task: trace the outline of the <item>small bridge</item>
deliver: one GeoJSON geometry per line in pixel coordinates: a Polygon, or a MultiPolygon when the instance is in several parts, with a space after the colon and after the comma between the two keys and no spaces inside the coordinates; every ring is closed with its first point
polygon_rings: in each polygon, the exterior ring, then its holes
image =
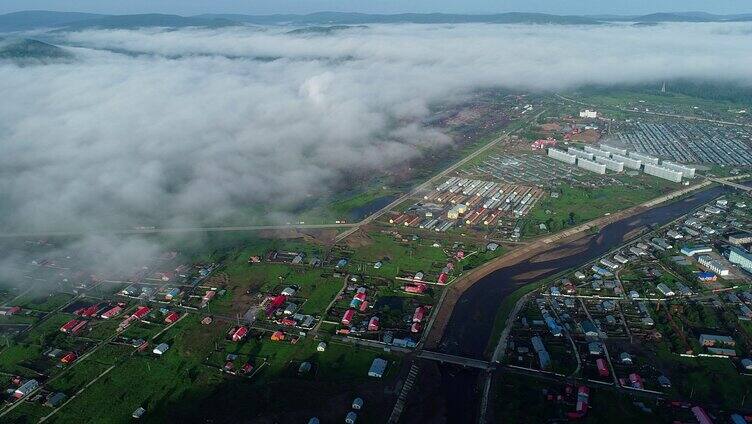
{"type": "Polygon", "coordinates": [[[748,193],[752,194],[752,187],[731,181],[729,179],[707,178],[711,181],[724,185],[740,190],[745,191],[748,193]]]}
{"type": "Polygon", "coordinates": [[[420,358],[432,360],[444,363],[450,363],[462,366],[467,367],[485,370],[491,370],[495,366],[491,363],[486,361],[454,355],[424,350],[417,355],[420,358]]]}

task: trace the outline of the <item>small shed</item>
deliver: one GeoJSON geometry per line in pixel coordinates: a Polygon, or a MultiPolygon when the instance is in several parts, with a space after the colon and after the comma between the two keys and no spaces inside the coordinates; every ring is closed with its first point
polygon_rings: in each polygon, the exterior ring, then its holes
{"type": "Polygon", "coordinates": [[[746,358],[745,358],[741,360],[741,364],[744,369],[748,371],[752,371],[752,359],[746,358]]]}
{"type": "Polygon", "coordinates": [[[347,424],[353,424],[355,423],[357,419],[357,415],[355,412],[351,411],[346,415],[345,422],[347,424]]]}
{"type": "Polygon", "coordinates": [[[379,378],[383,377],[383,375],[386,369],[388,362],[381,358],[375,358],[373,361],[368,373],[369,376],[379,378]]]}
{"type": "Polygon", "coordinates": [[[153,353],[158,355],[162,355],[163,354],[169,349],[169,345],[166,343],[160,343],[160,344],[156,346],[153,350],[153,353]]]}
{"type": "Polygon", "coordinates": [[[671,386],[671,382],[669,378],[664,375],[662,375],[658,377],[658,382],[661,387],[666,388],[670,388],[671,386]]]}
{"type": "Polygon", "coordinates": [[[61,404],[67,399],[67,395],[64,393],[60,392],[56,392],[56,393],[51,394],[47,399],[45,403],[46,406],[55,407],[59,406],[61,404]]]}
{"type": "Polygon", "coordinates": [[[132,417],[136,419],[138,419],[142,417],[145,413],[146,411],[143,407],[139,407],[132,413],[132,417]]]}
{"type": "Polygon", "coordinates": [[[305,374],[311,371],[312,365],[310,362],[304,362],[302,363],[301,363],[298,369],[298,373],[301,374],[305,374]]]}

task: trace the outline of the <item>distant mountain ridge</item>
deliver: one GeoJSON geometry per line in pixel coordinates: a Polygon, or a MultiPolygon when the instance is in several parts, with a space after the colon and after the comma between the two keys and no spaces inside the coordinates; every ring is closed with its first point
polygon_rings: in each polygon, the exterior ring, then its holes
{"type": "Polygon", "coordinates": [[[38,40],[21,38],[22,39],[8,38],[0,37],[0,60],[10,60],[20,64],[43,63],[64,59],[72,59],[73,55],[64,49],[38,40]]]}
{"type": "Polygon", "coordinates": [[[688,12],[658,13],[636,16],[602,15],[582,16],[516,12],[478,15],[433,13],[372,14],[339,12],[321,12],[303,15],[287,14],[264,15],[222,14],[206,14],[186,17],[177,15],[161,14],[108,15],[72,12],[31,11],[23,11],[0,15],[0,32],[13,32],[46,29],[79,30],[93,28],[116,29],[130,29],[146,27],[220,27],[234,25],[263,25],[320,26],[329,25],[334,26],[376,24],[380,23],[451,24],[467,23],[593,25],[609,22],[632,22],[645,24],[669,22],[731,22],[752,21],[752,14],[718,15],[702,12],[688,12]]]}
{"type": "Polygon", "coordinates": [[[311,25],[315,24],[346,25],[355,25],[385,23],[416,23],[420,24],[437,23],[451,24],[456,23],[530,23],[571,24],[599,24],[598,20],[582,16],[555,15],[539,13],[525,13],[513,12],[496,14],[476,15],[433,13],[424,14],[414,13],[390,14],[374,14],[339,12],[318,12],[313,14],[299,15],[282,14],[274,15],[257,15],[207,14],[198,16],[223,18],[240,22],[263,25],[311,25]]]}
{"type": "Polygon", "coordinates": [[[21,31],[62,26],[75,22],[80,22],[101,17],[105,15],[73,12],[24,11],[23,11],[0,15],[0,30],[7,31],[21,31]]]}

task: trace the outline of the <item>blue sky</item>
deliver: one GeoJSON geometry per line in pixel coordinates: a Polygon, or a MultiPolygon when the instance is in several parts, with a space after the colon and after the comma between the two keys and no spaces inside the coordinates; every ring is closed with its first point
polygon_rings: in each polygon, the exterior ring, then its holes
{"type": "Polygon", "coordinates": [[[135,13],[172,13],[185,15],[205,13],[234,13],[257,14],[288,13],[309,13],[319,11],[348,11],[372,13],[429,12],[468,13],[489,13],[514,11],[562,14],[640,14],[673,11],[701,11],[724,14],[752,12],[752,5],[742,0],[496,0],[327,0],[118,0],[1,0],[0,13],[24,10],[50,10],[124,14],[135,13]]]}

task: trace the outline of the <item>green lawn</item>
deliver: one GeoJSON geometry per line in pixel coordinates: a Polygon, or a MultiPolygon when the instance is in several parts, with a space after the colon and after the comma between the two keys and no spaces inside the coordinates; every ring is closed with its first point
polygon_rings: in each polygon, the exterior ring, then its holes
{"type": "MultiPolygon", "coordinates": [[[[200,391],[221,381],[220,375],[215,371],[210,370],[200,363],[205,354],[214,346],[210,339],[196,333],[204,334],[197,317],[190,317],[181,321],[160,337],[160,341],[165,341],[171,344],[171,349],[160,357],[147,353],[129,357],[55,415],[53,422],[81,422],[116,423],[127,421],[133,411],[140,406],[150,409],[156,408],[158,404],[179,399],[185,392],[200,391]]],[[[107,363],[118,357],[115,352],[103,351],[95,362],[102,364],[97,369],[107,368],[107,363]]],[[[87,375],[74,381],[64,382],[67,387],[76,387],[96,373],[86,371],[87,375]]]]}
{"type": "Polygon", "coordinates": [[[37,358],[42,354],[41,349],[38,345],[26,344],[11,344],[11,346],[3,349],[0,353],[0,371],[10,374],[17,374],[27,376],[34,376],[33,372],[22,365],[25,362],[37,358]]]}
{"type": "Polygon", "coordinates": [[[559,198],[544,196],[533,208],[525,220],[524,234],[529,237],[555,232],[590,221],[596,218],[634,206],[654,198],[673,189],[680,188],[677,184],[642,175],[634,178],[625,176],[620,177],[628,183],[622,186],[612,186],[595,188],[575,187],[561,187],[559,198]],[[541,223],[546,225],[547,231],[538,229],[541,223]]]}
{"type": "Polygon", "coordinates": [[[408,271],[413,272],[422,271],[428,275],[433,270],[441,270],[448,260],[447,256],[441,247],[432,247],[433,241],[429,240],[421,240],[405,244],[397,242],[392,236],[379,233],[370,233],[371,243],[358,248],[354,251],[352,259],[366,263],[367,271],[369,275],[391,278],[396,277],[402,271],[408,271]],[[382,267],[378,269],[373,269],[373,263],[382,260],[382,267]]]}
{"type": "MultiPolygon", "coordinates": [[[[57,414],[52,421],[57,423],[82,422],[113,423],[127,421],[132,411],[141,405],[147,409],[150,422],[169,422],[170,405],[182,404],[186,411],[198,407],[185,399],[203,399],[228,384],[239,385],[252,392],[265,390],[266,385],[279,379],[297,378],[294,366],[302,361],[314,362],[316,373],[310,377],[322,382],[343,382],[348,385],[356,381],[368,381],[367,372],[374,357],[379,356],[390,360],[389,372],[394,373],[398,368],[400,358],[380,351],[331,343],[326,352],[316,352],[317,340],[305,339],[295,344],[288,342],[272,342],[267,335],[260,339],[254,338],[242,343],[233,343],[223,340],[228,324],[216,322],[208,327],[198,324],[198,318],[192,316],[181,321],[161,336],[157,342],[166,342],[172,347],[161,357],[148,353],[128,356],[108,374],[86,390],[57,414]],[[205,365],[205,358],[215,358],[207,363],[223,362],[226,353],[238,353],[241,362],[250,359],[257,364],[268,362],[251,380],[226,377],[213,366],[205,365]],[[213,353],[216,342],[222,351],[213,353]]],[[[57,384],[60,389],[74,390],[123,355],[109,350],[97,353],[88,370],[85,366],[57,384]]]]}
{"type": "Polygon", "coordinates": [[[46,312],[50,312],[59,308],[69,302],[73,297],[73,295],[65,293],[39,294],[29,293],[16,300],[14,303],[19,306],[25,309],[32,309],[46,312]]]}

